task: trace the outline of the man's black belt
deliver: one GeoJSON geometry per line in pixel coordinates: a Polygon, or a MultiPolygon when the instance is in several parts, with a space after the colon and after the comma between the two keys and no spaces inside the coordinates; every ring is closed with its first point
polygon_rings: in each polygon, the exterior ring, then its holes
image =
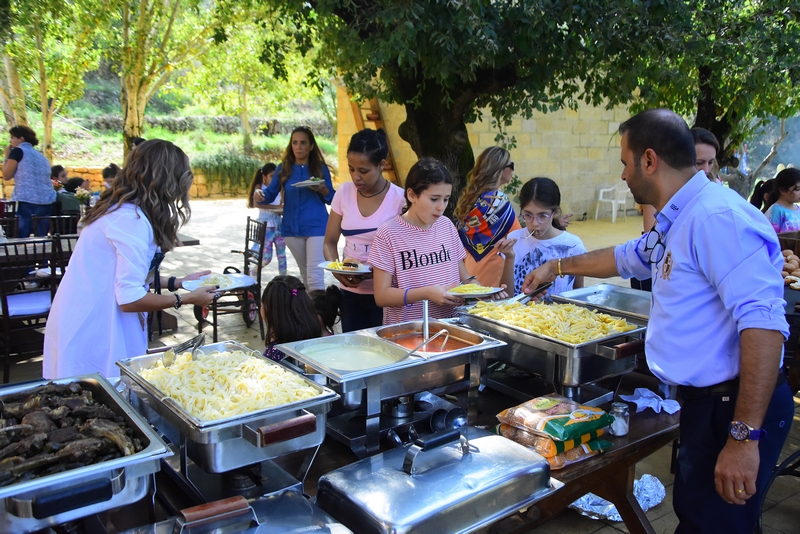
{"type": "MultiPolygon", "coordinates": [[[[696,400],[705,398],[709,396],[713,396],[736,395],[739,390],[739,377],[714,385],[705,387],[678,386],[678,390],[681,396],[685,400],[696,400]]],[[[776,388],[781,386],[786,383],[786,377],[784,372],[780,369],[776,383],[776,388]]]]}

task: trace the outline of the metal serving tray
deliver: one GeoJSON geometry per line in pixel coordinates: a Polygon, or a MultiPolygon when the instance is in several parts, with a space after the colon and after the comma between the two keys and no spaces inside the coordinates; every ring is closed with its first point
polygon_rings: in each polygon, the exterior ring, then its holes
{"type": "Polygon", "coordinates": [[[546,459],[529,449],[510,440],[473,427],[464,427],[463,431],[468,440],[468,453],[464,452],[464,441],[448,441],[449,436],[434,435],[427,440],[419,440],[412,446],[399,448],[364,459],[329,473],[320,478],[316,497],[318,506],[358,534],[388,533],[396,534],[453,533],[472,532],[507,516],[553,493],[564,484],[550,478],[550,468],[546,459]]]}
{"type": "MultiPolygon", "coordinates": [[[[497,320],[470,314],[470,306],[457,308],[460,321],[473,328],[487,331],[489,335],[507,343],[506,347],[493,353],[493,357],[508,364],[544,377],[546,381],[568,387],[578,387],[607,377],[614,376],[631,371],[635,366],[636,356],[644,352],[643,338],[646,328],[641,320],[629,319],[629,321],[639,325],[636,329],[626,332],[612,334],[603,338],[576,344],[566,342],[535,333],[497,320]]],[[[583,307],[594,308],[582,302],[583,307]]]]}
{"type": "Polygon", "coordinates": [[[645,322],[649,320],[651,304],[651,292],[639,290],[608,284],[600,284],[568,291],[551,297],[555,302],[570,303],[585,306],[591,306],[608,314],[645,322]]]}
{"type": "MultiPolygon", "coordinates": [[[[191,416],[176,402],[162,393],[139,374],[142,369],[152,367],[161,358],[160,354],[141,356],[116,362],[130,388],[131,403],[147,420],[177,445],[185,438],[188,457],[209,473],[220,473],[319,445],[324,440],[326,416],[332,402],[339,396],[330,389],[314,382],[289,369],[320,394],[315,397],[214,421],[201,421],[191,416]]],[[[232,341],[225,341],[204,346],[198,350],[203,353],[240,350],[286,370],[257,351],[232,341]]]]}
{"type": "Polygon", "coordinates": [[[152,474],[160,470],[160,459],[172,455],[167,445],[142,417],[132,409],[106,379],[98,373],[49,381],[45,380],[14,385],[0,388],[0,397],[11,394],[26,392],[51,383],[60,384],[79,383],[84,390],[91,391],[94,399],[102,403],[122,417],[145,448],[135,454],[23,482],[0,488],[0,532],[13,534],[33,532],[135,502],[141,499],[150,492],[152,474]]]}

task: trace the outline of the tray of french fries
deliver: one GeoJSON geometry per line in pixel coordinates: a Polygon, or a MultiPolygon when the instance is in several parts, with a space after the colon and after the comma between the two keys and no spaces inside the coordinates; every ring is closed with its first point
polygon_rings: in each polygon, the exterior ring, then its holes
{"type": "MultiPolygon", "coordinates": [[[[603,313],[589,306],[569,303],[559,304],[532,301],[525,304],[500,300],[491,302],[483,301],[457,308],[460,321],[475,328],[487,330],[494,337],[508,341],[509,336],[518,341],[522,340],[528,344],[537,339],[567,349],[591,348],[603,353],[602,347],[621,340],[634,340],[642,337],[646,329],[644,322],[603,313]]],[[[565,354],[564,350],[554,350],[554,352],[565,354]]]]}

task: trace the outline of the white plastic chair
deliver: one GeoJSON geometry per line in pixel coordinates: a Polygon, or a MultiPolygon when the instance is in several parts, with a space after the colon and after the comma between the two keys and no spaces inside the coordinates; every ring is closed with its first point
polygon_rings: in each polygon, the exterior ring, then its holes
{"type": "Polygon", "coordinates": [[[629,189],[625,181],[621,181],[612,187],[600,189],[596,209],[595,220],[598,219],[600,204],[603,202],[607,202],[611,204],[612,216],[612,223],[616,222],[617,212],[621,206],[623,211],[623,215],[626,221],[626,205],[629,189]]]}

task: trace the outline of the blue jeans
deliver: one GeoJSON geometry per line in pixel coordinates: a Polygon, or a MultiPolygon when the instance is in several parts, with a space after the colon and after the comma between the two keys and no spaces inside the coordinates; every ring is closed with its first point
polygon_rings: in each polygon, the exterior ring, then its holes
{"type": "MultiPolygon", "coordinates": [[[[33,229],[31,216],[34,215],[38,217],[48,216],[52,215],[52,204],[36,204],[25,202],[17,202],[17,216],[19,220],[19,238],[25,238],[29,237],[33,229]]],[[[49,229],[49,221],[44,220],[38,222],[37,236],[46,236],[49,229]]]]}
{"type": "Polygon", "coordinates": [[[752,534],[759,514],[764,487],[776,464],[794,416],[794,404],[790,387],[785,383],[775,389],[762,425],[768,435],[759,442],[760,462],[756,485],[757,493],[746,501],[745,505],[727,504],[715,491],[714,474],[717,458],[728,438],[728,424],[733,418],[736,395],[724,396],[711,395],[702,399],[683,401],[680,420],[680,446],[674,489],[673,506],[680,522],[675,534],[721,533],[730,534],[752,534]]]}

